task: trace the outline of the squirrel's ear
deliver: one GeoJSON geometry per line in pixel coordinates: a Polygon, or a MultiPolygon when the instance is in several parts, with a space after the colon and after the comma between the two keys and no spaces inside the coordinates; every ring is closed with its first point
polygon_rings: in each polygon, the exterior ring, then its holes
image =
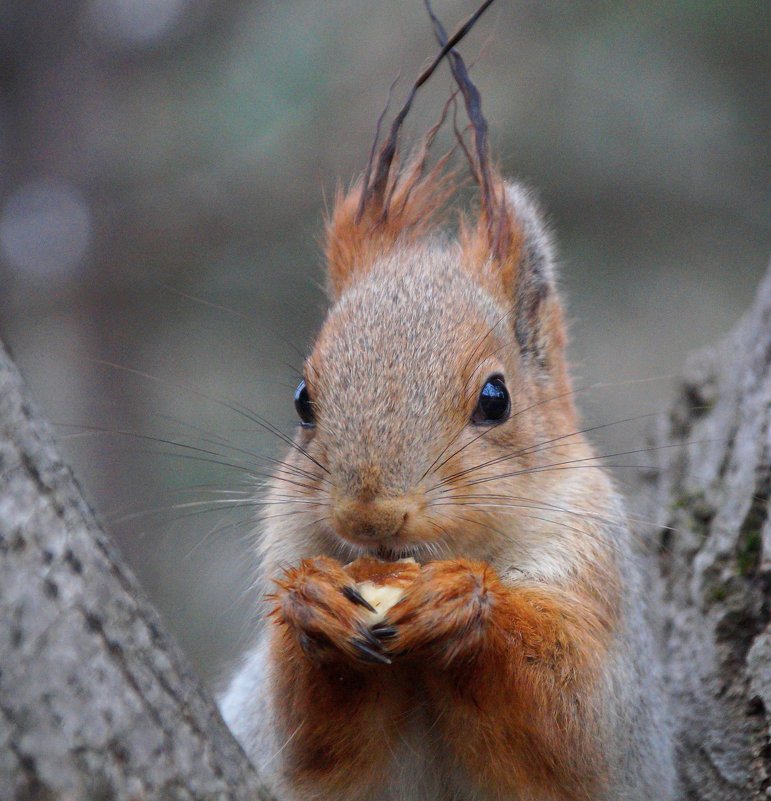
{"type": "Polygon", "coordinates": [[[483,209],[476,226],[462,225],[460,234],[464,265],[497,297],[511,309],[514,330],[522,353],[543,366],[559,363],[566,342],[561,304],[556,290],[553,243],[539,206],[529,190],[519,184],[507,184],[498,178],[494,182],[492,210],[483,209]]]}
{"type": "Polygon", "coordinates": [[[387,255],[400,244],[415,242],[426,236],[438,221],[442,210],[455,189],[455,173],[443,171],[449,154],[439,159],[430,171],[424,174],[424,166],[431,139],[430,135],[422,147],[402,169],[395,159],[383,191],[365,190],[367,177],[360,178],[348,192],[337,191],[333,208],[326,221],[325,242],[328,293],[333,301],[359,278],[365,275],[377,260],[387,255]]]}

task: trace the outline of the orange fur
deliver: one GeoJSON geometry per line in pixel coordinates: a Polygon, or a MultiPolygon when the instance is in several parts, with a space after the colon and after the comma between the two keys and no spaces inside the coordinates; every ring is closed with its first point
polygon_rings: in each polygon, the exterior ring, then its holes
{"type": "MultiPolygon", "coordinates": [[[[346,568],[328,559],[307,560],[284,579],[277,613],[284,625],[274,636],[274,655],[279,683],[278,696],[293,699],[282,707],[286,730],[293,733],[301,717],[305,723],[292,742],[298,787],[343,787],[353,774],[360,773],[353,795],[384,780],[384,748],[370,745],[398,736],[398,724],[418,697],[428,704],[443,742],[477,784],[493,797],[588,799],[604,782],[599,713],[594,698],[595,681],[613,628],[617,589],[610,566],[587,542],[584,574],[568,588],[534,584],[506,586],[488,563],[458,559],[406,567],[362,558],[346,568]],[[362,665],[352,641],[362,637],[362,611],[343,596],[339,588],[347,581],[367,578],[410,586],[405,597],[374,630],[393,665],[362,665]]],[[[453,185],[433,173],[424,178],[416,159],[398,184],[389,186],[387,205],[365,206],[363,218],[357,219],[363,182],[339,197],[327,229],[327,251],[331,292],[336,298],[401,242],[414,243],[428,235],[453,185]]],[[[461,219],[459,234],[460,266],[505,307],[510,306],[523,277],[524,231],[507,203],[502,178],[493,174],[494,209],[482,209],[475,225],[461,219]]],[[[566,336],[559,298],[547,295],[537,310],[551,380],[537,381],[515,361],[507,363],[505,372],[527,390],[521,405],[538,405],[542,429],[532,428],[530,418],[519,419],[515,430],[499,432],[501,446],[512,448],[575,430],[578,423],[563,353],[566,336]]],[[[501,357],[501,334],[481,328],[464,336],[478,344],[461,378],[465,386],[474,385],[476,366],[501,357]]],[[[556,443],[545,457],[525,451],[515,465],[520,469],[587,456],[587,446],[580,438],[556,443]]],[[[379,498],[381,480],[375,464],[366,464],[361,477],[363,498],[379,498]]],[[[379,518],[357,499],[351,527],[374,526],[379,518]]],[[[469,455],[461,450],[441,467],[440,476],[463,470],[469,455]]],[[[340,320],[326,330],[312,359],[324,360],[324,342],[338,338],[340,320]]],[[[462,428],[471,410],[456,406],[448,411],[462,428]]],[[[429,541],[437,533],[415,524],[414,541],[429,541]]],[[[311,367],[308,385],[316,392],[325,370],[311,367]]],[[[546,503],[554,476],[537,476],[546,503]]],[[[449,495],[471,491],[460,482],[449,483],[449,495]]],[[[400,383],[383,386],[384,393],[402,393],[405,387],[400,383]]],[[[337,499],[335,515],[355,502],[337,499]]],[[[473,550],[471,530],[465,534],[466,549],[473,550]]],[[[534,485],[523,493],[540,497],[534,485]]],[[[392,501],[398,511],[405,502],[403,498],[392,501]]],[[[598,497],[605,497],[602,482],[598,483],[598,497]]]]}
{"type": "Polygon", "coordinates": [[[356,582],[370,581],[378,585],[390,585],[405,588],[413,584],[420,574],[420,566],[416,563],[407,561],[387,562],[371,557],[362,557],[345,566],[345,572],[356,582]]]}
{"type": "Polygon", "coordinates": [[[450,747],[483,788],[503,799],[516,792],[525,798],[538,795],[574,801],[591,798],[605,778],[599,744],[600,726],[592,695],[598,668],[603,660],[614,620],[611,612],[598,603],[576,593],[537,586],[505,587],[487,564],[459,560],[429,564],[405,599],[391,610],[390,621],[399,633],[389,641],[390,650],[420,659],[422,679],[434,705],[438,726],[450,747]]]}
{"type": "Polygon", "coordinates": [[[360,178],[346,194],[338,189],[332,214],[326,225],[325,251],[328,270],[328,285],[332,297],[338,297],[351,283],[354,278],[365,274],[377,258],[388,252],[399,242],[412,243],[424,237],[437,222],[440,212],[456,189],[454,173],[443,173],[446,158],[440,160],[427,175],[423,173],[425,154],[421,151],[400,171],[396,165],[392,167],[390,180],[384,197],[366,202],[360,217],[364,180],[360,178]]]}
{"type": "MultiPolygon", "coordinates": [[[[458,183],[444,156],[426,173],[426,157],[440,123],[427,133],[416,155],[402,168],[395,157],[400,127],[415,94],[439,60],[422,72],[378,151],[374,146],[367,171],[346,194],[339,190],[325,230],[330,311],[305,366],[305,383],[312,409],[270,484],[266,501],[288,511],[266,515],[260,565],[266,579],[279,576],[283,564],[295,565],[279,578],[265,639],[233,685],[225,705],[257,767],[288,797],[322,801],[472,801],[589,801],[672,797],[658,704],[647,623],[628,598],[638,587],[629,527],[613,487],[581,430],[565,355],[567,336],[549,232],[528,189],[506,181],[491,167],[477,91],[456,48],[450,62],[472,126],[473,150],[456,130],[481,196],[476,218],[460,217],[453,238],[446,209],[458,183]],[[363,580],[400,585],[405,593],[381,621],[355,585],[363,580]],[[251,721],[264,710],[267,718],[261,729],[251,721]],[[635,732],[627,733],[627,709],[635,721],[635,732]],[[267,700],[257,691],[268,673],[267,700]],[[340,555],[355,561],[346,566],[330,557],[340,555]],[[410,555],[421,565],[395,562],[410,555]]],[[[447,39],[432,13],[437,39],[447,39]]]]}
{"type": "Polygon", "coordinates": [[[287,627],[277,627],[272,635],[271,658],[277,668],[272,679],[278,722],[288,734],[285,754],[289,778],[304,798],[332,796],[351,788],[375,787],[385,782],[389,744],[395,741],[397,721],[405,714],[406,694],[382,671],[359,669],[347,663],[318,663],[309,659],[287,627]]]}
{"type": "Polygon", "coordinates": [[[516,285],[521,261],[523,242],[522,230],[512,216],[505,192],[505,182],[499,173],[492,171],[491,175],[493,207],[488,209],[483,205],[479,212],[476,223],[471,223],[466,216],[461,216],[458,236],[461,247],[461,264],[494,295],[505,302],[510,299],[510,288],[516,285]]]}
{"type": "MultiPolygon", "coordinates": [[[[271,660],[276,667],[272,680],[280,723],[289,734],[286,747],[290,750],[291,781],[311,799],[322,791],[331,794],[380,784],[384,781],[388,755],[396,738],[398,722],[409,710],[409,700],[398,678],[361,660],[353,642],[367,636],[362,609],[344,597],[341,589],[357,580],[332,559],[320,557],[303,561],[299,567],[288,570],[274,594],[273,625],[271,637],[271,660]]],[[[359,566],[353,573],[362,576],[367,573],[366,566],[359,566]]]]}
{"type": "Polygon", "coordinates": [[[419,702],[427,700],[442,739],[483,789],[502,799],[515,792],[524,799],[544,792],[549,798],[578,801],[591,798],[604,781],[602,754],[597,745],[601,727],[593,696],[594,684],[615,619],[610,605],[586,593],[531,585],[506,587],[487,564],[462,559],[417,565],[364,558],[347,567],[321,556],[288,571],[276,592],[271,650],[275,670],[273,690],[281,723],[290,734],[292,782],[310,795],[318,791],[363,793],[387,781],[388,760],[399,740],[399,727],[419,702]],[[393,656],[394,665],[363,664],[351,642],[362,635],[363,613],[341,593],[341,587],[366,579],[409,587],[405,596],[373,632],[382,636],[383,651],[393,656]]]}
{"type": "Polygon", "coordinates": [[[457,243],[432,238],[455,186],[454,176],[443,174],[444,160],[424,176],[425,148],[401,171],[395,163],[380,195],[362,179],[346,194],[339,193],[326,232],[329,289],[335,303],[305,369],[307,389],[316,407],[316,429],[302,429],[289,462],[302,471],[306,452],[326,476],[310,473],[300,489],[274,481],[278,498],[297,497],[313,517],[326,507],[326,518],[282,532],[279,524],[266,552],[270,575],[285,547],[290,561],[311,554],[340,552],[419,556],[421,566],[363,557],[346,566],[326,555],[304,560],[278,580],[269,632],[274,702],[285,741],[284,772],[298,797],[354,801],[390,789],[406,722],[419,709],[436,744],[428,743],[448,776],[461,776],[471,789],[461,798],[580,801],[602,797],[609,772],[603,749],[603,667],[617,629],[621,590],[607,528],[613,505],[611,485],[600,471],[561,472],[560,465],[592,466],[592,449],[580,433],[565,356],[566,333],[562,309],[552,273],[550,246],[532,202],[493,171],[476,223],[460,219],[457,243]],[[511,417],[482,430],[472,422],[482,386],[490,376],[503,376],[511,398],[511,417]],[[380,624],[371,626],[354,584],[366,580],[398,584],[407,591],[380,624]],[[450,559],[429,561],[443,550],[450,559]]]}

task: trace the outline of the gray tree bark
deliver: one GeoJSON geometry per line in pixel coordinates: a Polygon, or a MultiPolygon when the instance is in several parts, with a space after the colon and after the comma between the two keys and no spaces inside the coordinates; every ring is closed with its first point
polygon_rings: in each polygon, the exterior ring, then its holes
{"type": "Polygon", "coordinates": [[[48,428],[31,405],[16,369],[0,344],[0,800],[5,801],[197,801],[272,801],[224,724],[210,696],[200,685],[107,536],[100,530],[71,473],[56,453],[48,428]]]}
{"type": "Polygon", "coordinates": [[[698,801],[758,801],[771,798],[771,594],[771,520],[768,516],[771,492],[771,269],[760,287],[753,308],[719,347],[693,355],[687,364],[668,420],[653,437],[659,462],[649,474],[645,514],[660,524],[657,546],[663,628],[669,687],[673,695],[683,799],[698,801]]]}
{"type": "MultiPolygon", "coordinates": [[[[108,538],[98,527],[72,476],[55,451],[48,430],[31,405],[16,370],[0,346],[0,800],[5,801],[107,801],[241,799],[271,801],[237,744],[227,731],[208,693],[201,687],[108,538]]],[[[684,799],[732,801],[771,798],[771,629],[769,625],[769,589],[771,585],[771,468],[771,271],[747,317],[719,348],[695,356],[688,365],[667,424],[655,434],[660,462],[640,479],[647,516],[658,521],[657,574],[650,578],[660,589],[669,682],[673,691],[684,799]]]]}

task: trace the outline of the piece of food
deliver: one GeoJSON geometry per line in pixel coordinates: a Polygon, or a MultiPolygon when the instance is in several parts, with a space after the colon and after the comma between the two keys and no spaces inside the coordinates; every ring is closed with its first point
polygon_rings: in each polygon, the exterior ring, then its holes
{"type": "Polygon", "coordinates": [[[363,557],[346,566],[346,571],[355,580],[358,593],[373,609],[366,609],[369,625],[375,625],[385,619],[389,610],[402,598],[409,587],[416,579],[420,571],[420,565],[412,558],[401,559],[395,562],[385,562],[369,557],[363,557]]]}
{"type": "Polygon", "coordinates": [[[357,583],[357,590],[365,600],[374,607],[375,611],[368,611],[370,625],[374,625],[383,621],[387,613],[404,595],[405,588],[394,585],[378,585],[371,581],[357,583]]]}

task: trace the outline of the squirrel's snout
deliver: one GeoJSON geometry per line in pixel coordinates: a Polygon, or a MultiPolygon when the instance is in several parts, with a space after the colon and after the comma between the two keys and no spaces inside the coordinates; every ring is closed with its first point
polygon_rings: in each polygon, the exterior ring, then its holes
{"type": "Polygon", "coordinates": [[[335,504],[332,514],[332,520],[337,533],[340,537],[359,544],[369,544],[395,537],[402,529],[410,515],[409,503],[406,499],[394,498],[385,499],[360,500],[342,499],[335,504]]]}

